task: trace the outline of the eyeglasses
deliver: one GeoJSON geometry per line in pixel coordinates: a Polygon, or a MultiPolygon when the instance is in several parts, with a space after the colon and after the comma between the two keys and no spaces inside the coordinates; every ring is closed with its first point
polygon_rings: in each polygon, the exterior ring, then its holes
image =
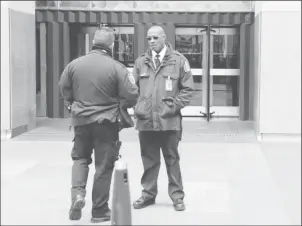
{"type": "Polygon", "coordinates": [[[145,38],[149,41],[151,41],[153,37],[153,40],[158,40],[159,36],[149,36],[145,38]]]}

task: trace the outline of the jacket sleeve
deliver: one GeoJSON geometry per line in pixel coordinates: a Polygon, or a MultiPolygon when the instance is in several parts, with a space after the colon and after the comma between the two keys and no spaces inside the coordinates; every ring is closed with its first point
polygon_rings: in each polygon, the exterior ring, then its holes
{"type": "Polygon", "coordinates": [[[135,80],[133,76],[127,69],[120,66],[119,65],[116,69],[117,76],[118,90],[118,94],[120,101],[121,107],[128,108],[129,108],[133,107],[136,103],[138,95],[138,88],[135,83],[135,80]]]}
{"type": "Polygon", "coordinates": [[[136,86],[137,84],[138,90],[138,94],[139,92],[139,72],[140,74],[139,69],[139,60],[138,58],[135,62],[133,69],[132,75],[133,75],[135,82],[136,86]]]}
{"type": "Polygon", "coordinates": [[[72,84],[72,79],[70,73],[70,65],[68,64],[64,70],[60,78],[60,80],[58,84],[61,95],[64,100],[69,102],[72,103],[73,101],[72,84]]]}
{"type": "Polygon", "coordinates": [[[193,96],[194,87],[194,83],[192,74],[188,60],[184,57],[183,57],[180,62],[180,68],[179,87],[180,91],[176,97],[175,98],[176,110],[179,110],[183,108],[189,104],[191,100],[192,94],[193,96]]]}

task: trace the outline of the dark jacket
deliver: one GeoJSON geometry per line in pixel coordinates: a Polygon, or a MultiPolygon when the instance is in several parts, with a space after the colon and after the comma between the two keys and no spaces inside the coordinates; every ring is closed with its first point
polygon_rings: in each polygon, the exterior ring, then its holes
{"type": "Polygon", "coordinates": [[[126,116],[121,116],[120,109],[125,111],[122,115],[128,114],[126,108],[132,108],[136,103],[138,95],[138,89],[136,85],[130,81],[129,77],[130,75],[125,66],[113,59],[110,55],[110,50],[106,51],[104,48],[96,48],[86,55],[78,58],[68,64],[62,74],[59,82],[59,86],[62,97],[67,101],[71,103],[71,121],[73,126],[77,126],[92,123],[97,121],[101,122],[105,119],[115,123],[119,117],[128,117],[126,116]]]}
{"type": "Polygon", "coordinates": [[[165,56],[160,66],[156,71],[152,58],[152,53],[150,49],[136,60],[133,72],[140,93],[138,101],[134,109],[134,113],[137,119],[136,129],[142,131],[146,130],[153,131],[176,130],[181,130],[181,109],[189,104],[194,88],[194,84],[192,75],[188,61],[181,53],[173,50],[171,44],[166,43],[167,48],[165,56]],[[172,88],[167,90],[166,85],[166,80],[170,80],[172,88]]]}

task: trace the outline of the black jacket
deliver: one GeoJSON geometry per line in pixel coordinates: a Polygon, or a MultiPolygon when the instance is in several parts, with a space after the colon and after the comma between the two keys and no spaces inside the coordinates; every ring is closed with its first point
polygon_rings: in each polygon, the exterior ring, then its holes
{"type": "Polygon", "coordinates": [[[61,76],[59,83],[59,87],[62,97],[67,101],[71,103],[71,122],[72,126],[76,126],[88,124],[97,121],[108,120],[114,123],[120,116],[120,109],[124,109],[127,113],[127,108],[133,107],[136,103],[138,95],[138,87],[128,78],[131,76],[125,66],[112,58],[108,52],[102,48],[98,48],[85,55],[74,60],[67,65],[61,76]]]}

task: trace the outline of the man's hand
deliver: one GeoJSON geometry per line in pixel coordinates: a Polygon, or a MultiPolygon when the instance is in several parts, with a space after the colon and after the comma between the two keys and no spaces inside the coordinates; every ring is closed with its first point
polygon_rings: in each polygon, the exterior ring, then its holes
{"type": "Polygon", "coordinates": [[[165,97],[167,98],[162,98],[162,101],[166,103],[169,107],[173,107],[174,103],[174,101],[175,101],[173,97],[165,97]]]}

